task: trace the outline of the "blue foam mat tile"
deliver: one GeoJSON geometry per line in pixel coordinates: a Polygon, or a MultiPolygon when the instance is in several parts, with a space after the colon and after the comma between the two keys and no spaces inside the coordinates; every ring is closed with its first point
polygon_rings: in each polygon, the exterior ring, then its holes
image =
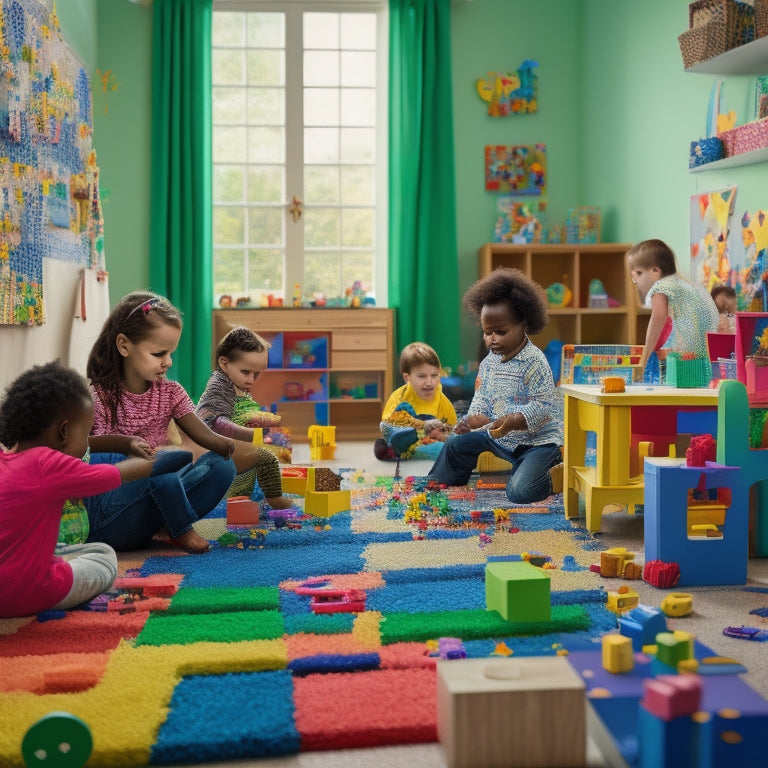
{"type": "Polygon", "coordinates": [[[301,676],[320,673],[324,674],[331,673],[365,671],[380,668],[380,657],[378,653],[344,654],[325,654],[294,659],[288,663],[288,668],[294,675],[301,676]]]}

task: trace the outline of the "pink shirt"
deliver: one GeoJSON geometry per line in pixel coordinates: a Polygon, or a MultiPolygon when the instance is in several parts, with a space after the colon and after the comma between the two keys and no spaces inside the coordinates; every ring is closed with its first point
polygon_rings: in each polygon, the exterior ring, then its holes
{"type": "Polygon", "coordinates": [[[98,387],[94,387],[94,425],[91,432],[94,436],[109,435],[118,435],[144,438],[152,449],[168,443],[168,428],[171,420],[180,418],[189,413],[194,412],[194,404],[182,386],[174,381],[164,379],[152,382],[147,392],[136,394],[121,388],[117,414],[117,424],[112,424],[108,408],[101,397],[102,390],[98,387]]]}
{"type": "Polygon", "coordinates": [[[119,487],[121,478],[118,468],[111,464],[91,465],[48,447],[36,447],[16,453],[0,452],[0,595],[0,618],[28,616],[56,605],[69,593],[73,582],[72,568],[63,559],[54,555],[64,501],[97,494],[119,487]]]}

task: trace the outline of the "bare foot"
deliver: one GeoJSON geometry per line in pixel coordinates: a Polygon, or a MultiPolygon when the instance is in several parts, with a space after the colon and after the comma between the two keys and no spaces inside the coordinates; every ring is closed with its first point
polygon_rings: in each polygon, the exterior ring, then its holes
{"type": "Polygon", "coordinates": [[[210,548],[209,542],[201,537],[197,533],[194,529],[190,530],[173,539],[170,539],[171,543],[183,548],[189,552],[195,554],[200,554],[208,552],[210,548]]]}
{"type": "Polygon", "coordinates": [[[284,496],[275,497],[266,499],[267,504],[274,509],[287,509],[295,506],[294,500],[284,496]]]}

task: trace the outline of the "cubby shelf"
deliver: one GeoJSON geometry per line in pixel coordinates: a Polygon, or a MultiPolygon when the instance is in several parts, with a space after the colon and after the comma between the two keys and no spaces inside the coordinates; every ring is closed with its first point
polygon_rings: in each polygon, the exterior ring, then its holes
{"type": "Polygon", "coordinates": [[[326,309],[261,308],[257,309],[222,309],[213,311],[213,350],[224,334],[234,326],[242,325],[258,333],[271,343],[269,367],[259,376],[252,393],[255,400],[266,407],[274,405],[282,417],[282,424],[290,430],[294,442],[306,442],[308,427],[315,424],[336,426],[336,439],[352,440],[375,439],[379,434],[379,424],[384,402],[393,389],[393,310],[375,308],[353,309],[326,309]]]}
{"type": "Polygon", "coordinates": [[[625,261],[625,254],[632,245],[624,243],[577,244],[537,244],[519,245],[500,243],[487,243],[479,249],[479,273],[481,277],[498,267],[516,267],[545,288],[554,283],[564,283],[572,292],[570,306],[549,308],[550,321],[546,328],[531,339],[542,349],[552,340],[575,344],[635,344],[644,342],[647,322],[638,329],[638,307],[637,291],[630,278],[625,261]],[[592,279],[600,279],[609,297],[617,302],[617,306],[609,308],[589,308],[589,287],[592,279]]]}

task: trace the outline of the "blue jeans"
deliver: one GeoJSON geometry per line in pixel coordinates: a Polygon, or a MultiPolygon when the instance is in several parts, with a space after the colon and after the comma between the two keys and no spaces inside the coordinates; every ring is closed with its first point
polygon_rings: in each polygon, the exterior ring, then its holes
{"type": "MultiPolygon", "coordinates": [[[[224,497],[235,475],[235,463],[212,452],[205,453],[193,465],[191,453],[184,451],[170,451],[159,454],[149,478],[128,482],[111,491],[83,499],[89,516],[90,530],[88,540],[107,543],[118,551],[145,548],[164,525],[173,539],[192,529],[192,524],[209,513],[224,497]]],[[[91,463],[115,463],[126,458],[120,454],[97,454],[91,454],[91,463]]]]}
{"type": "Polygon", "coordinates": [[[538,446],[519,445],[511,451],[503,447],[488,434],[486,430],[451,436],[447,441],[429,473],[428,478],[450,486],[466,485],[475,467],[480,454],[487,451],[513,464],[506,490],[507,497],[512,503],[525,504],[541,500],[552,494],[552,486],[549,469],[559,464],[562,460],[559,446],[550,443],[538,446]]]}

